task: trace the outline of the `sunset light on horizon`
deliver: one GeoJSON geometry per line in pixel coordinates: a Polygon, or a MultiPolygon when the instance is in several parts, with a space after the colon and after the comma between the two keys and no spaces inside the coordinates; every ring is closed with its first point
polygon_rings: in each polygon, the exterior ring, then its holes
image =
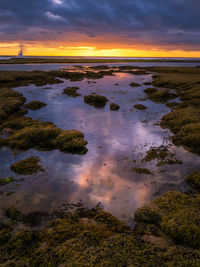
{"type": "Polygon", "coordinates": [[[100,2],[87,0],[86,1],[74,0],[53,0],[31,1],[20,0],[18,4],[13,4],[12,0],[0,3],[1,16],[0,35],[0,55],[17,55],[20,41],[24,48],[24,55],[31,56],[69,56],[88,57],[88,56],[101,57],[200,57],[199,8],[200,3],[195,0],[188,1],[172,0],[166,2],[155,0],[157,1],[138,0],[134,1],[104,0],[100,2]]]}

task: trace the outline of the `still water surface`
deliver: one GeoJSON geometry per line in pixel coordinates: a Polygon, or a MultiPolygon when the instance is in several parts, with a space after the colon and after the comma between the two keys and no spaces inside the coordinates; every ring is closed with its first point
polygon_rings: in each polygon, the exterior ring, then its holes
{"type": "Polygon", "coordinates": [[[15,88],[27,98],[27,103],[31,100],[39,100],[45,102],[48,106],[36,111],[29,111],[27,116],[44,121],[49,120],[62,129],[77,129],[83,132],[88,142],[88,152],[84,155],[76,155],[66,154],[56,150],[46,152],[34,150],[23,152],[14,152],[6,148],[0,149],[0,168],[2,177],[12,176],[16,179],[14,183],[1,187],[0,203],[1,207],[12,205],[26,212],[34,210],[52,210],[61,206],[65,203],[76,203],[80,201],[87,207],[93,207],[100,202],[105,209],[132,225],[133,215],[135,210],[152,200],[152,198],[170,189],[189,190],[184,181],[185,176],[190,173],[192,169],[199,169],[200,163],[200,157],[188,152],[180,147],[170,146],[171,151],[175,152],[177,158],[183,161],[183,165],[165,165],[157,168],[156,162],[145,163],[141,161],[148,149],[152,146],[158,146],[164,144],[171,144],[168,138],[172,135],[169,130],[160,128],[157,124],[163,115],[171,111],[165,105],[156,103],[144,99],[145,95],[143,91],[146,87],[143,83],[152,81],[152,75],[135,75],[124,73],[116,73],[115,76],[108,76],[101,79],[93,80],[84,79],[83,81],[73,82],[66,80],[61,84],[50,85],[50,89],[43,89],[48,86],[38,87],[34,85],[15,88]],[[40,157],[42,165],[46,171],[38,174],[26,176],[17,175],[10,170],[10,164],[32,155],[40,157]],[[120,105],[120,111],[109,111],[109,103],[103,108],[95,108],[84,103],[83,96],[91,93],[97,93],[105,96],[111,101],[120,105]],[[63,95],[62,91],[67,86],[76,86],[80,87],[81,96],[74,98],[63,95]],[[132,171],[132,167],[141,167],[150,169],[153,173],[152,175],[137,174],[132,171]],[[144,111],[135,110],[132,105],[141,103],[149,108],[144,111]],[[140,87],[133,88],[128,85],[132,82],[140,83],[140,87]],[[11,191],[14,193],[7,197],[6,193],[11,191]]]}

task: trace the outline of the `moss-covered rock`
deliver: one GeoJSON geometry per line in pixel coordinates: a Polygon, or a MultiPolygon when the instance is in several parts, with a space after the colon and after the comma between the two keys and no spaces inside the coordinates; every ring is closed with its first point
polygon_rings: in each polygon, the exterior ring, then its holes
{"type": "Polygon", "coordinates": [[[64,152],[77,153],[83,154],[87,152],[87,148],[84,146],[86,146],[88,142],[84,139],[84,136],[82,132],[75,130],[63,130],[57,137],[55,141],[56,147],[58,147],[58,149],[64,152]]]}
{"type": "Polygon", "coordinates": [[[92,94],[84,96],[84,102],[90,105],[92,105],[96,107],[104,107],[106,104],[108,100],[105,96],[95,94],[92,94]]]}
{"type": "Polygon", "coordinates": [[[114,103],[110,103],[110,110],[119,110],[120,108],[120,106],[118,104],[114,103]]]}
{"type": "Polygon", "coordinates": [[[35,173],[40,171],[44,171],[44,170],[38,163],[40,162],[40,158],[38,157],[32,157],[34,156],[27,158],[23,160],[21,160],[11,165],[11,170],[18,174],[22,174],[26,175],[35,173]]]}
{"type": "Polygon", "coordinates": [[[137,104],[133,106],[135,108],[139,110],[145,110],[149,108],[141,104],[137,104]]]}
{"type": "Polygon", "coordinates": [[[75,97],[80,96],[80,95],[81,94],[77,93],[77,90],[81,89],[78,87],[67,87],[63,90],[63,94],[65,94],[69,96],[75,97]]]}
{"type": "Polygon", "coordinates": [[[40,101],[32,101],[24,105],[24,108],[32,110],[36,110],[41,109],[41,108],[46,106],[47,104],[40,101]]]}
{"type": "Polygon", "coordinates": [[[200,191],[200,172],[197,172],[195,171],[193,172],[189,175],[186,177],[186,182],[194,189],[200,191]]]}

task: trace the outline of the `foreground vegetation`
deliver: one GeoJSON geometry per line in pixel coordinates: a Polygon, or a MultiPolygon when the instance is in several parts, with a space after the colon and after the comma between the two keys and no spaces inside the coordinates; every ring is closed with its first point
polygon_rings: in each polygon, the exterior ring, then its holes
{"type": "MultiPolygon", "coordinates": [[[[189,68],[181,67],[177,68],[171,67],[161,67],[159,68],[149,68],[153,71],[158,73],[154,77],[153,86],[163,88],[163,89],[155,91],[159,93],[164,90],[168,90],[168,96],[172,94],[176,97],[179,97],[180,102],[172,106],[172,111],[168,114],[163,117],[161,121],[161,126],[169,128],[174,134],[172,139],[175,145],[182,145],[191,151],[195,153],[200,154],[200,68],[189,68]],[[175,90],[176,94],[169,92],[171,89],[175,90]]],[[[151,97],[155,90],[151,93],[146,92],[150,95],[150,99],[157,100],[151,97]]],[[[170,99],[164,97],[165,102],[170,99]]]]}
{"type": "Polygon", "coordinates": [[[51,214],[44,212],[33,212],[29,214],[24,214],[12,207],[5,209],[4,213],[10,219],[6,224],[0,223],[0,262],[1,266],[59,266],[59,264],[64,264],[62,266],[166,266],[200,266],[200,242],[199,238],[200,232],[199,226],[200,216],[200,194],[192,195],[175,192],[168,192],[161,197],[153,201],[152,205],[141,208],[136,212],[135,217],[137,223],[133,231],[122,222],[110,214],[105,212],[99,207],[89,210],[79,207],[74,213],[70,212],[58,211],[51,214]],[[21,222],[30,229],[13,232],[13,228],[21,222]]]}

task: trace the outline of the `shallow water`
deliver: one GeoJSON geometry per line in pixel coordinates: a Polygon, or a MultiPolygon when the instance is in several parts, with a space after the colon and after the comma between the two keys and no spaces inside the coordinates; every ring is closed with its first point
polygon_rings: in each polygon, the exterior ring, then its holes
{"type": "Polygon", "coordinates": [[[90,65],[91,66],[101,65],[116,66],[122,66],[127,65],[127,66],[148,67],[162,67],[160,66],[167,67],[193,67],[200,66],[200,62],[129,62],[125,63],[112,63],[108,64],[102,63],[89,63],[91,64],[86,63],[82,64],[78,63],[74,64],[68,63],[57,63],[29,64],[0,64],[0,71],[31,71],[38,70],[45,71],[56,70],[69,67],[70,66],[75,66],[79,65],[86,66],[90,65]]]}
{"type": "Polygon", "coordinates": [[[50,120],[62,129],[77,129],[83,132],[88,142],[88,152],[84,155],[76,155],[66,154],[56,150],[46,152],[31,150],[24,152],[14,152],[6,148],[0,149],[0,168],[2,177],[13,176],[16,180],[15,182],[0,188],[4,193],[0,198],[2,207],[13,205],[26,212],[37,209],[44,210],[52,210],[59,207],[64,203],[76,203],[80,201],[87,207],[93,207],[100,202],[105,209],[132,225],[134,211],[165,191],[171,189],[185,191],[189,189],[184,180],[185,176],[195,169],[199,169],[200,163],[200,157],[187,151],[180,147],[170,146],[170,150],[176,153],[176,158],[183,160],[183,165],[165,165],[157,168],[156,162],[145,163],[141,161],[148,149],[152,146],[158,146],[162,144],[171,144],[168,138],[172,135],[169,130],[163,129],[156,125],[164,114],[168,113],[170,109],[162,104],[157,104],[149,100],[144,99],[145,95],[143,91],[147,87],[141,84],[152,81],[152,75],[135,75],[117,72],[115,76],[107,76],[102,79],[92,80],[88,84],[88,78],[78,82],[71,82],[65,79],[63,84],[50,85],[50,89],[43,89],[48,86],[39,87],[32,85],[25,87],[19,87],[15,89],[27,97],[27,102],[31,100],[39,100],[45,102],[48,106],[36,111],[29,111],[27,116],[44,121],[50,120]],[[40,157],[42,165],[46,172],[28,176],[17,175],[10,170],[10,164],[32,155],[40,157]],[[83,96],[90,93],[95,93],[104,95],[111,101],[120,105],[120,111],[109,111],[109,103],[103,108],[95,108],[84,103],[83,96]],[[63,95],[62,91],[67,86],[79,86],[81,96],[74,98],[63,95]],[[154,173],[151,175],[137,174],[132,171],[133,167],[144,167],[149,169],[154,173]],[[144,111],[134,110],[133,105],[139,103],[143,104],[149,108],[144,111]],[[140,83],[140,87],[133,88],[128,85],[132,82],[140,83]],[[7,197],[6,193],[10,191],[15,192],[7,197]]]}

